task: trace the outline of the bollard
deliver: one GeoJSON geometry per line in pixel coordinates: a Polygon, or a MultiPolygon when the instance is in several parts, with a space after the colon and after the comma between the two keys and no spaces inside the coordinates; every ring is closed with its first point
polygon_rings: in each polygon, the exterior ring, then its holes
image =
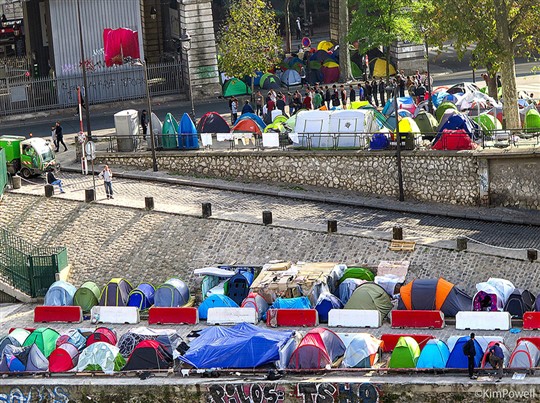
{"type": "Polygon", "coordinates": [[[264,225],[268,225],[272,224],[272,212],[270,211],[263,211],[262,214],[263,223],[264,225]]]}
{"type": "Polygon", "coordinates": [[[22,188],[21,187],[21,177],[17,175],[13,175],[15,176],[12,176],[12,185],[14,190],[22,188]]]}
{"type": "Polygon", "coordinates": [[[534,249],[528,249],[527,252],[527,256],[528,260],[532,263],[532,262],[537,260],[538,258],[538,250],[534,249]]]}
{"type": "Polygon", "coordinates": [[[202,203],[202,217],[204,218],[208,218],[212,216],[212,207],[211,203],[202,203]]]}
{"type": "Polygon", "coordinates": [[[403,240],[403,231],[402,227],[393,227],[393,240],[403,240]]]}
{"type": "Polygon", "coordinates": [[[457,245],[457,249],[458,251],[462,251],[467,249],[467,245],[468,241],[467,238],[463,237],[458,237],[456,240],[457,245]]]}
{"type": "Polygon", "coordinates": [[[148,210],[154,210],[154,201],[153,197],[145,197],[145,209],[148,210]]]}
{"type": "Polygon", "coordinates": [[[85,202],[87,203],[94,202],[95,200],[95,193],[93,188],[88,188],[90,189],[85,189],[85,202]]]}
{"type": "Polygon", "coordinates": [[[45,197],[49,198],[53,196],[54,194],[54,186],[50,184],[48,184],[44,186],[45,190],[45,197]]]}
{"type": "Polygon", "coordinates": [[[337,221],[335,220],[328,220],[327,223],[327,232],[329,233],[333,233],[337,232],[337,221]]]}

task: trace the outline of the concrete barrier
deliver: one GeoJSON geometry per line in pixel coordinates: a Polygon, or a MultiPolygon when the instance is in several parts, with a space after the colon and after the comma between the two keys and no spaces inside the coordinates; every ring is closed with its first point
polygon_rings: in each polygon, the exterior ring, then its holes
{"type": "Polygon", "coordinates": [[[91,322],[96,324],[100,323],[107,324],[136,324],[140,322],[139,311],[137,307],[124,307],[102,306],[94,306],[91,311],[91,322]]]}
{"type": "Polygon", "coordinates": [[[329,311],[328,318],[328,326],[333,327],[358,327],[379,328],[382,324],[382,314],[377,310],[367,310],[345,309],[333,309],[329,311]]]}
{"type": "Polygon", "coordinates": [[[511,327],[511,318],[510,313],[506,312],[476,311],[459,311],[456,316],[456,329],[461,330],[509,330],[511,327]]]}
{"type": "Polygon", "coordinates": [[[253,308],[232,308],[217,307],[208,309],[207,322],[209,324],[216,324],[223,325],[236,324],[244,322],[255,324],[258,322],[258,316],[256,310],[253,308]]]}

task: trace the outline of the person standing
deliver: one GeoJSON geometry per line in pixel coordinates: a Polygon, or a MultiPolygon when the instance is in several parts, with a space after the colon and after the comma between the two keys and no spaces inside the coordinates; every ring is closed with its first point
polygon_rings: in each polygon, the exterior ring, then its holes
{"type": "Polygon", "coordinates": [[[371,104],[373,104],[372,93],[372,88],[369,81],[366,81],[365,84],[365,95],[366,101],[367,101],[371,104]]]}
{"type": "Polygon", "coordinates": [[[105,165],[103,171],[99,174],[99,178],[103,179],[104,183],[105,190],[107,197],[107,199],[113,199],[112,179],[113,175],[111,169],[107,166],[109,165],[105,165]]]}
{"type": "Polygon", "coordinates": [[[354,89],[353,85],[350,85],[349,92],[349,101],[352,106],[352,103],[356,101],[356,93],[354,89]]]}
{"type": "Polygon", "coordinates": [[[361,83],[358,83],[357,87],[358,97],[360,101],[365,101],[365,90],[361,83]]]}
{"type": "Polygon", "coordinates": [[[318,109],[322,106],[323,102],[323,100],[321,92],[316,90],[313,97],[313,103],[314,109],[318,109]]]}
{"type": "Polygon", "coordinates": [[[256,111],[257,116],[262,116],[263,110],[264,98],[259,90],[257,92],[255,97],[256,111]]]}
{"type": "Polygon", "coordinates": [[[503,375],[504,354],[501,348],[499,343],[497,341],[489,350],[489,362],[493,368],[498,370],[498,378],[497,383],[502,379],[503,375]]]}
{"type": "Polygon", "coordinates": [[[146,140],[147,131],[148,127],[148,117],[147,112],[146,110],[142,110],[140,121],[142,128],[143,136],[143,140],[146,140]]]}
{"type": "Polygon", "coordinates": [[[332,95],[330,90],[328,86],[325,86],[325,99],[326,105],[328,110],[332,109],[331,108],[330,104],[332,95]]]}
{"type": "Polygon", "coordinates": [[[302,102],[303,107],[308,110],[309,110],[313,109],[312,102],[312,98],[311,98],[309,90],[307,92],[306,90],[305,96],[302,102]]]}
{"type": "Polygon", "coordinates": [[[474,374],[475,358],[476,354],[475,339],[475,334],[471,332],[470,338],[463,346],[463,354],[467,357],[468,361],[468,374],[470,379],[478,379],[474,374]]]}
{"type": "Polygon", "coordinates": [[[378,85],[379,94],[380,98],[381,106],[384,107],[385,103],[385,95],[386,85],[383,79],[381,78],[378,85]]]}
{"type": "Polygon", "coordinates": [[[231,108],[231,123],[233,126],[238,118],[238,101],[236,97],[233,97],[230,104],[231,108]]]}
{"type": "Polygon", "coordinates": [[[59,152],[60,143],[64,146],[64,151],[67,151],[67,147],[63,139],[63,131],[62,126],[61,126],[59,121],[57,121],[54,127],[55,132],[56,136],[56,148],[55,152],[59,152]]]}
{"type": "Polygon", "coordinates": [[[373,81],[371,83],[371,91],[376,108],[377,107],[379,106],[377,94],[378,92],[378,85],[376,80],[374,78],[373,81]]]}
{"type": "Polygon", "coordinates": [[[298,16],[295,22],[296,32],[296,39],[299,40],[301,39],[301,34],[302,30],[301,25],[301,20],[298,16]]]}
{"type": "Polygon", "coordinates": [[[340,96],[343,109],[347,109],[347,92],[343,85],[341,85],[340,88],[340,96]]]}

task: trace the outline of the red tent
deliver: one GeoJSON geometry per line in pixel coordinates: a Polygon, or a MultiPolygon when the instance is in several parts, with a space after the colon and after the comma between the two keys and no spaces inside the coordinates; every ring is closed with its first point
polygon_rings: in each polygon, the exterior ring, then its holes
{"type": "Polygon", "coordinates": [[[445,129],[440,137],[434,145],[433,143],[432,149],[437,150],[471,150],[476,148],[477,146],[472,140],[465,130],[461,129],[457,130],[451,130],[445,129]]]}
{"type": "Polygon", "coordinates": [[[54,350],[49,357],[49,372],[66,372],[72,369],[77,365],[79,356],[79,352],[77,348],[73,345],[69,343],[64,343],[59,347],[54,350]]]}
{"type": "Polygon", "coordinates": [[[230,133],[230,128],[228,124],[221,115],[216,112],[209,112],[202,116],[197,125],[197,131],[200,133],[230,133]]]}
{"type": "Polygon", "coordinates": [[[246,118],[241,120],[233,126],[232,131],[233,132],[248,132],[260,135],[262,135],[261,130],[257,123],[253,120],[249,118],[246,118]]]}
{"type": "Polygon", "coordinates": [[[323,81],[325,84],[338,82],[339,81],[339,77],[340,71],[338,67],[329,67],[322,65],[321,70],[323,77],[323,81]]]}
{"type": "Polygon", "coordinates": [[[343,342],[335,332],[325,328],[316,328],[309,331],[292,354],[287,368],[294,369],[315,369],[324,368],[328,365],[332,365],[336,358],[345,354],[345,346],[343,342]]]}
{"type": "Polygon", "coordinates": [[[117,341],[117,337],[115,331],[111,329],[104,327],[100,327],[95,330],[95,332],[90,335],[87,340],[86,345],[87,347],[97,342],[105,342],[110,344],[116,347],[117,341]]]}
{"type": "Polygon", "coordinates": [[[155,340],[144,340],[137,344],[123,370],[126,371],[134,370],[167,369],[173,365],[173,356],[166,350],[162,344],[155,340]]]}

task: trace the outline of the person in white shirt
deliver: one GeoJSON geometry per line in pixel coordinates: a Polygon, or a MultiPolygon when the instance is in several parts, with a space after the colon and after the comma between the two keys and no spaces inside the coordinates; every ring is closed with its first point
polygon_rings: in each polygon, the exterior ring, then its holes
{"type": "Polygon", "coordinates": [[[112,179],[113,175],[111,169],[107,166],[109,165],[105,165],[104,169],[102,171],[99,175],[100,178],[103,179],[105,188],[106,196],[107,194],[107,199],[113,199],[112,179]]]}

